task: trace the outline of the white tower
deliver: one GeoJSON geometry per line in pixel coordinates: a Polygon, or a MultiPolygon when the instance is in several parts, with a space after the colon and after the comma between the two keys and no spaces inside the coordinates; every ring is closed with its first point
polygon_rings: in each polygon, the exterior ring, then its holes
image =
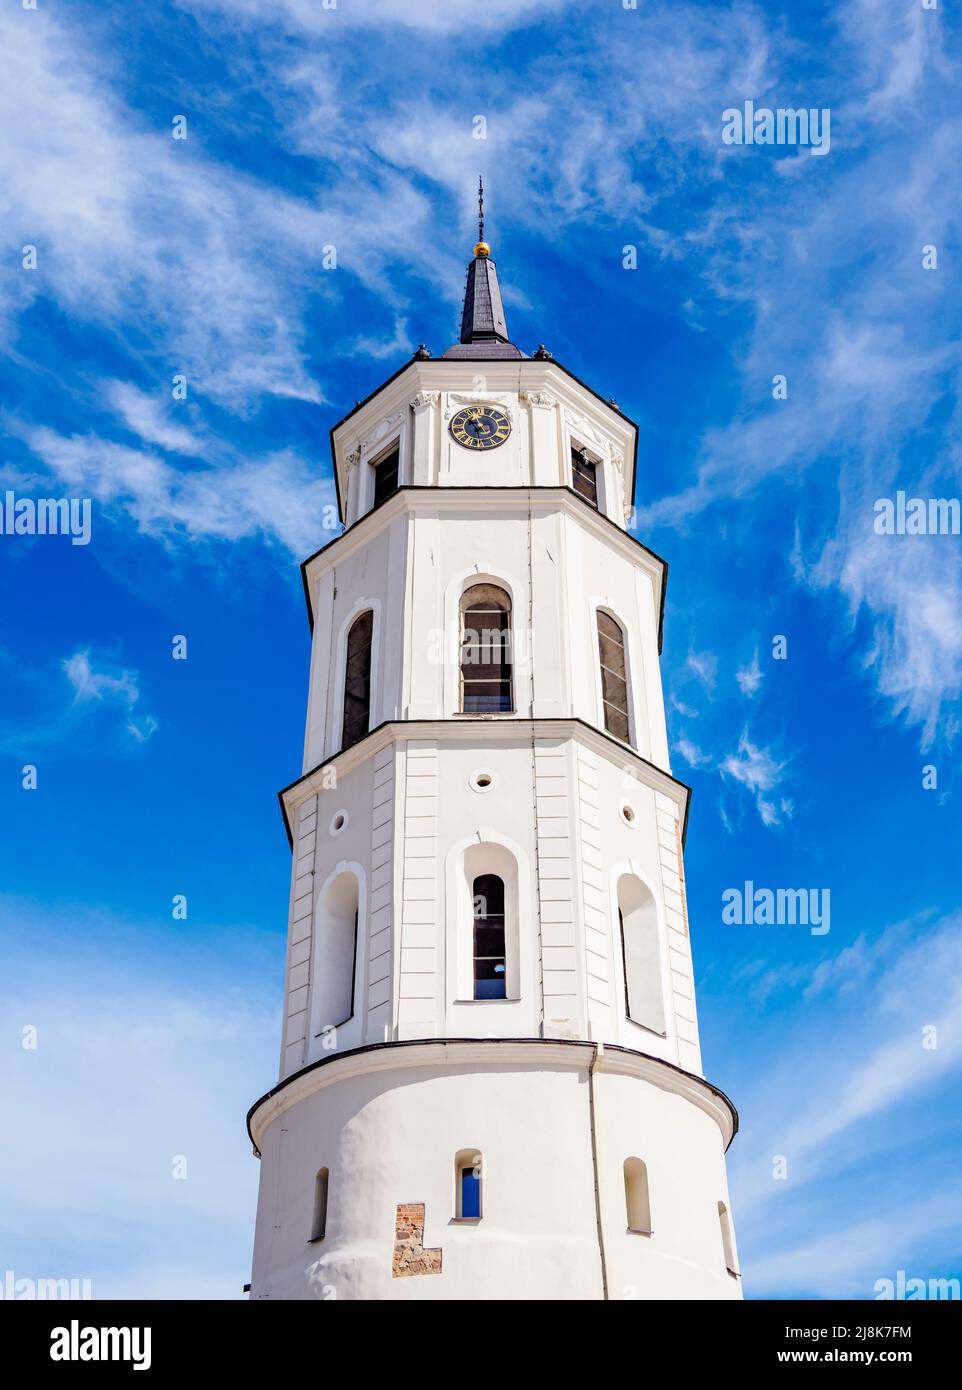
{"type": "Polygon", "coordinates": [[[637,426],[540,348],[528,358],[509,341],[495,265],[482,235],[467,273],[460,341],[435,361],[424,348],[330,432],[344,532],[302,565],[313,640],[303,774],[280,794],[294,856],[280,1082],[251,1108],[248,1127],[262,1166],[250,1297],[257,1299],[735,1299],[741,1296],[723,1156],[738,1123],[731,1102],[701,1074],[682,859],[689,790],[670,775],[659,661],[666,563],[625,531],[634,488],[637,426]]]}

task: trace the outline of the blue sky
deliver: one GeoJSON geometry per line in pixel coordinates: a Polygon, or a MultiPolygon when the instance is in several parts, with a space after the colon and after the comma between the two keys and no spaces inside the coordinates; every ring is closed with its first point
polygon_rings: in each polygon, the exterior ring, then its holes
{"type": "Polygon", "coordinates": [[[540,343],[640,423],[636,534],[670,562],[663,670],[675,773],[694,786],[686,860],[705,1070],[738,1104],[743,1127],[729,1154],[734,1213],[748,1295],[868,1298],[880,1278],[962,1275],[959,1072],[962,1061],[958,760],[962,595],[959,537],[876,536],[875,498],[960,495],[959,180],[958,20],[910,0],[787,5],[446,0],[190,0],[124,8],[42,0],[36,12],[3,7],[0,319],[0,489],[94,498],[92,544],[0,535],[0,753],[3,1090],[6,1094],[1,1265],[23,1275],[92,1277],[95,1295],[235,1297],[248,1277],[257,1172],[245,1140],[244,1110],[275,1078],[289,859],[274,793],[300,771],[309,638],[297,563],[326,539],[319,519],[332,498],[327,429],[424,341],[437,352],[453,341],[481,171],[512,337],[528,352],[540,343]],[[831,109],[831,152],[722,145],[722,111],[744,103],[831,109]],[[721,894],[744,883],[830,890],[831,931],[722,923],[721,894]],[[171,660],[173,635],[187,635],[188,660],[171,660]],[[938,247],[938,270],[922,270],[923,245],[938,247]],[[171,399],[173,375],[187,375],[187,400],[171,399]],[[24,764],[37,765],[38,789],[21,789],[24,764]],[[774,374],[787,375],[788,399],[772,400],[774,374]],[[174,116],[187,115],[187,140],[170,138],[174,116]],[[171,918],[174,895],[187,895],[187,920],[171,918]]]}

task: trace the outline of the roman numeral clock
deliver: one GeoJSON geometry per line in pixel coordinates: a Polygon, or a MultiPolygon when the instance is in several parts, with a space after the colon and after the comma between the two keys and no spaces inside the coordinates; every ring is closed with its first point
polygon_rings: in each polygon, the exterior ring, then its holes
{"type": "Polygon", "coordinates": [[[483,450],[497,448],[508,440],[511,430],[510,420],[504,412],[492,406],[477,405],[462,408],[453,417],[449,425],[451,437],[463,447],[483,450]]]}
{"type": "Polygon", "coordinates": [[[422,349],[330,432],[342,532],[302,565],[312,636],[303,770],[279,794],[292,862],[279,1081],[250,1108],[248,1130],[261,1166],[250,1298],[470,1300],[737,1299],[742,1296],[724,1160],[738,1123],[731,1101],[703,1075],[682,860],[690,790],[671,773],[659,666],[666,563],[625,529],[635,489],[637,426],[542,348],[527,356],[509,338],[496,268],[481,228],[466,277],[460,339],[436,359],[422,349]]]}

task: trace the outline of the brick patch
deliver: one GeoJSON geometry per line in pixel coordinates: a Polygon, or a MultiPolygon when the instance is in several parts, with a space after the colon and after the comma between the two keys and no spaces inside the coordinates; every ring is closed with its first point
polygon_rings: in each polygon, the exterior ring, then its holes
{"type": "Polygon", "coordinates": [[[396,1211],[395,1242],[393,1251],[392,1278],[427,1274],[440,1273],[442,1265],[442,1252],[440,1248],[426,1249],[422,1246],[425,1218],[425,1207],[423,1203],[398,1204],[396,1211]]]}

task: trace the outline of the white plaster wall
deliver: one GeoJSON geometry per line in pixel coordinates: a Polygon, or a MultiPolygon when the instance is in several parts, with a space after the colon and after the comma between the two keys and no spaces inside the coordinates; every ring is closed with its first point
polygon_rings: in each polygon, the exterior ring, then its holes
{"type": "Polygon", "coordinates": [[[324,1055],[377,1041],[439,1037],[566,1037],[619,1043],[701,1074],[692,962],[685,901],[677,804],[633,775],[634,763],[576,736],[531,735],[528,729],[487,720],[483,726],[447,725],[433,738],[410,736],[400,727],[386,744],[338,772],[336,787],[312,794],[296,817],[283,1076],[324,1055]],[[487,842],[507,852],[517,866],[516,913],[519,998],[475,1002],[468,988],[472,919],[463,888],[465,850],[487,842]],[[354,1015],[331,1035],[320,1035],[314,1012],[314,957],[325,883],[349,866],[361,882],[354,1015]],[[626,1017],[622,952],[617,913],[617,882],[622,873],[637,877],[649,888],[656,904],[665,1030],[657,1034],[626,1017]],[[480,771],[490,776],[488,789],[476,791],[471,782],[480,771]],[[347,826],[335,835],[330,823],[343,813],[347,826]]]}
{"type": "Polygon", "coordinates": [[[368,607],[374,611],[371,728],[392,718],[433,719],[459,717],[460,599],[465,589],[476,582],[497,582],[512,599],[513,715],[499,718],[578,718],[603,729],[596,614],[599,606],[617,618],[626,636],[632,746],[644,757],[669,770],[657,646],[658,615],[653,587],[639,556],[610,543],[609,535],[596,532],[576,502],[574,516],[541,499],[524,508],[474,496],[440,514],[425,500],[408,498],[381,521],[374,518],[364,543],[334,548],[329,566],[311,579],[316,604],[304,770],[339,752],[343,701],[343,671],[348,631],[354,618],[368,607]]]}
{"type": "MultiPolygon", "coordinates": [[[[588,1071],[593,1049],[583,1048],[576,1061],[411,1066],[403,1064],[324,1085],[271,1122],[261,1139],[262,1173],[252,1280],[252,1299],[601,1299],[602,1280],[590,1126],[588,1071]],[[391,1278],[396,1206],[405,1203],[425,1203],[424,1245],[442,1248],[442,1273],[391,1278]],[[457,1224],[455,1216],[454,1156],[473,1147],[484,1155],[483,1218],[478,1224],[457,1224]],[[325,1239],[309,1244],[315,1172],[323,1165],[331,1171],[325,1239]]],[[[727,1199],[721,1136],[715,1120],[691,1102],[638,1078],[600,1073],[594,1076],[600,1195],[610,1298],[739,1298],[739,1283],[724,1271],[716,1202],[727,1199]],[[627,1156],[642,1156],[649,1168],[654,1231],[650,1237],[627,1235],[622,1165],[627,1156]]]]}
{"type": "Polygon", "coordinates": [[[600,508],[619,526],[624,526],[634,443],[634,426],[557,367],[543,362],[488,363],[447,361],[414,363],[334,430],[335,459],[348,526],[370,510],[373,500],[373,463],[396,442],[400,445],[400,483],[424,486],[570,486],[571,446],[586,449],[598,468],[600,508]],[[465,405],[490,404],[507,414],[513,426],[508,440],[495,450],[465,449],[452,439],[448,427],[452,416],[465,405]]]}

